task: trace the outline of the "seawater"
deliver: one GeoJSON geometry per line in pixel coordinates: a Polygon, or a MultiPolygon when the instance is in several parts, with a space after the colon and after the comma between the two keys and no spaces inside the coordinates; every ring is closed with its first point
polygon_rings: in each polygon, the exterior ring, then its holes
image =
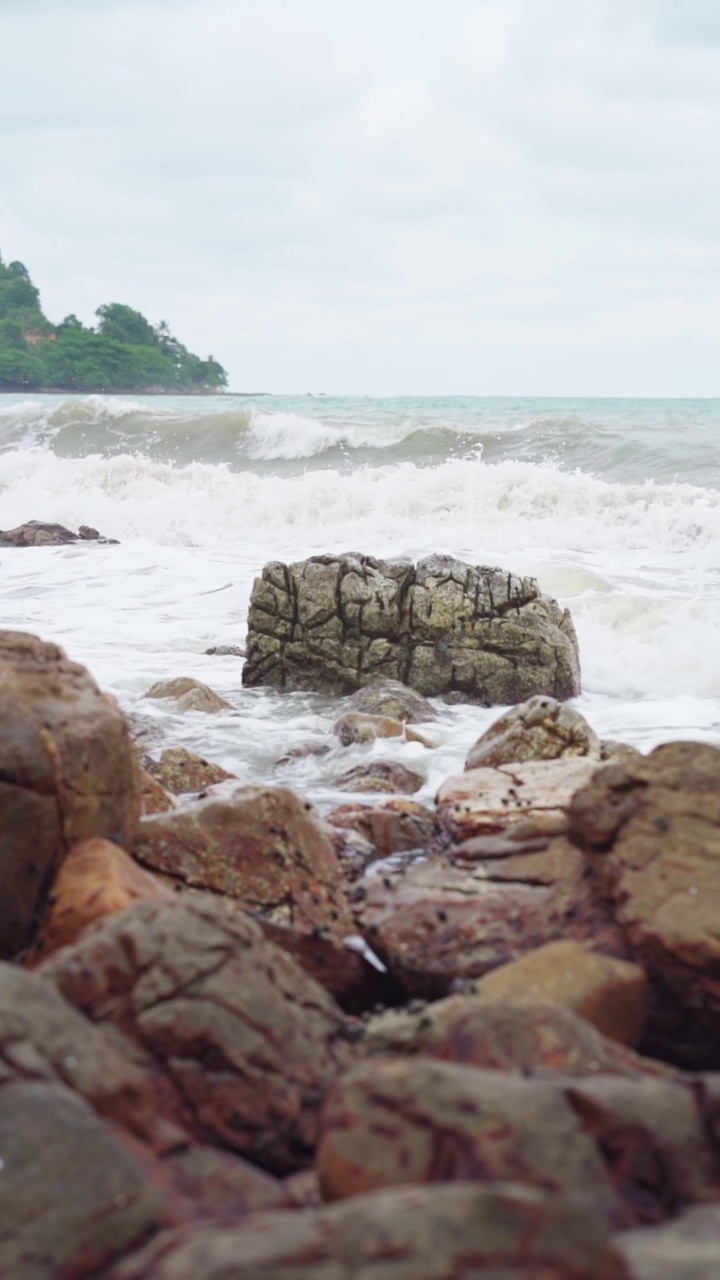
{"type": "Polygon", "coordinates": [[[469,746],[499,711],[436,704],[435,749],[391,740],[277,768],[276,761],[293,744],[326,741],[342,705],[330,698],[241,689],[241,659],[205,655],[209,646],[244,643],[251,582],[268,559],[297,560],[312,554],[350,550],[415,560],[435,551],[533,576],[573,614],[580,644],[584,691],[575,703],[600,733],[646,749],[677,737],[720,741],[720,401],[259,397],[167,398],[0,396],[0,529],[33,519],[92,525],[121,544],[113,547],[87,545],[21,550],[0,548],[0,626],[33,632],[63,645],[127,711],[145,716],[163,746],[182,742],[250,781],[269,780],[295,785],[323,804],[331,801],[333,775],[374,755],[397,758],[423,774],[427,799],[446,776],[460,769],[469,746]],[[195,675],[225,696],[234,710],[220,715],[176,714],[171,706],[142,698],[152,681],[177,675],[195,675]]]}

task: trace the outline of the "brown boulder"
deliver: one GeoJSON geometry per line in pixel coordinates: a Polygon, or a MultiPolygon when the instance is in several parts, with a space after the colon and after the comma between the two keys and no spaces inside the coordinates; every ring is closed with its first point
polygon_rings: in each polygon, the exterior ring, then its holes
{"type": "Polygon", "coordinates": [[[377,760],[353,768],[332,780],[330,785],[339,790],[360,793],[364,792],[398,794],[413,794],[421,788],[424,782],[423,776],[397,762],[377,760]]]}
{"type": "Polygon", "coordinates": [[[366,715],[388,717],[407,725],[435,721],[437,714],[431,704],[419,693],[397,680],[387,679],[375,681],[355,691],[350,698],[348,704],[352,712],[366,715]]]}
{"type": "Polygon", "coordinates": [[[98,1269],[143,1240],[160,1225],[161,1199],[148,1182],[141,1167],[78,1096],[57,1084],[34,1080],[5,1084],[0,1090],[0,1139],[2,1191],[0,1198],[0,1274],[8,1280],[76,1280],[97,1275],[98,1269]]]}
{"type": "Polygon", "coordinates": [[[543,759],[561,759],[590,756],[596,759],[600,758],[600,740],[580,713],[550,697],[538,695],[512,708],[491,725],[478,739],[467,758],[465,769],[496,767],[512,763],[543,759]]]}
{"type": "Polygon", "coordinates": [[[717,1017],[720,1012],[720,936],[717,925],[717,903],[720,897],[720,749],[708,745],[678,742],[662,746],[635,761],[607,766],[572,801],[569,816],[572,837],[587,853],[597,889],[610,906],[630,946],[646,968],[656,991],[651,1013],[651,1039],[669,1053],[685,1043],[716,1062],[717,1017]]]}
{"type": "Polygon", "coordinates": [[[701,1205],[690,1208],[670,1222],[650,1229],[637,1229],[615,1236],[614,1244],[622,1258],[630,1280],[714,1280],[718,1273],[718,1260],[720,1256],[720,1205],[701,1205]]]}
{"type": "Polygon", "coordinates": [[[598,767],[597,759],[580,758],[564,760],[542,760],[493,768],[474,768],[447,780],[440,789],[437,798],[437,821],[441,843],[458,845],[478,836],[505,832],[519,826],[521,835],[559,835],[567,829],[567,810],[576,791],[587,784],[598,767]]]}
{"type": "Polygon", "coordinates": [[[36,521],[29,521],[10,530],[0,531],[0,547],[21,547],[55,545],[74,543],[81,541],[93,541],[105,544],[117,545],[117,541],[102,536],[92,527],[81,525],[77,534],[59,524],[36,521]]]}
{"type": "Polygon", "coordinates": [[[112,699],[100,692],[84,667],[70,661],[61,649],[24,633],[0,631],[0,956],[11,956],[32,939],[47,887],[73,842],[95,836],[114,838],[129,846],[134,838],[140,809],[137,767],[124,718],[112,699]]]}
{"type": "Polygon", "coordinates": [[[105,839],[93,839],[80,842],[71,848],[53,883],[49,906],[34,949],[37,956],[46,956],[60,947],[74,942],[89,924],[142,900],[153,898],[169,898],[173,896],[169,889],[135,862],[122,848],[105,839]]]}
{"type": "Polygon", "coordinates": [[[390,1010],[369,1020],[360,1047],[364,1055],[393,1054],[414,1054],[483,1068],[536,1076],[558,1075],[576,1078],[599,1075],[674,1078],[671,1069],[636,1054],[601,1035],[591,1024],[568,1009],[528,999],[489,1003],[477,994],[452,996],[415,1009],[390,1010]]]}
{"type": "Polygon", "coordinates": [[[94,1021],[117,1028],[134,1046],[157,1080],[162,1113],[199,1139],[225,1146],[272,1170],[287,1171],[308,1164],[316,1139],[318,1109],[331,1079],[350,1059],[346,1020],[325,990],[309,978],[284,951],[266,941],[259,926],[230,902],[188,894],[174,901],[146,901],[103,920],[71,947],[61,949],[37,971],[94,1021]]]}
{"type": "Polygon", "coordinates": [[[371,742],[378,739],[401,737],[410,742],[417,742],[424,746],[433,745],[429,739],[400,720],[388,716],[372,715],[355,711],[347,713],[336,722],[332,730],[343,746],[371,742]]]}
{"type": "Polygon", "coordinates": [[[197,754],[182,747],[173,747],[164,750],[157,761],[148,756],[143,759],[143,764],[147,772],[152,775],[164,789],[175,795],[200,791],[224,781],[236,780],[235,776],[216,764],[205,760],[197,754]]]}
{"type": "Polygon", "coordinates": [[[615,1280],[631,1280],[609,1239],[606,1226],[589,1201],[546,1194],[534,1188],[509,1184],[481,1185],[458,1183],[448,1186],[391,1188],[320,1209],[259,1215],[233,1229],[167,1233],[113,1270],[109,1280],[269,1280],[479,1280],[615,1280]]]}
{"type": "Polygon", "coordinates": [[[485,837],[456,848],[453,861],[435,856],[406,867],[384,868],[381,876],[372,868],[352,889],[359,929],[411,995],[436,996],[445,994],[456,979],[474,979],[550,941],[568,937],[613,955],[625,955],[622,935],[601,904],[594,900],[582,854],[563,838],[522,841],[503,837],[485,837]]]}
{"type": "Polygon", "coordinates": [[[168,794],[157,779],[141,767],[140,772],[141,810],[142,815],[149,815],[157,813],[167,812],[177,807],[177,802],[174,797],[168,794]]]}
{"type": "Polygon", "coordinates": [[[530,952],[488,973],[476,983],[476,992],[482,999],[503,1001],[520,997],[526,1000],[560,1005],[579,1014],[609,1038],[631,1047],[637,1046],[641,1038],[647,1012],[648,992],[644,970],[638,965],[598,953],[572,940],[557,940],[530,952]]]}
{"type": "Polygon", "coordinates": [[[145,697],[155,699],[176,699],[178,710],[189,710],[213,713],[225,710],[232,710],[231,704],[202,682],[192,677],[179,677],[157,682],[146,692],[145,697]]]}
{"type": "Polygon", "coordinates": [[[394,853],[427,847],[432,839],[434,827],[434,816],[431,810],[418,802],[405,798],[396,797],[374,803],[349,803],[333,810],[326,816],[333,826],[357,832],[371,844],[376,858],[385,858],[394,853]]]}
{"type": "Polygon", "coordinates": [[[325,1198],[335,1200],[394,1185],[431,1182],[470,1181],[526,1183],[563,1196],[580,1188],[593,1198],[596,1215],[607,1222],[623,1222],[623,1214],[598,1151],[558,1086],[454,1064],[419,1058],[374,1060],[355,1066],[333,1085],[323,1108],[317,1165],[325,1198]]]}

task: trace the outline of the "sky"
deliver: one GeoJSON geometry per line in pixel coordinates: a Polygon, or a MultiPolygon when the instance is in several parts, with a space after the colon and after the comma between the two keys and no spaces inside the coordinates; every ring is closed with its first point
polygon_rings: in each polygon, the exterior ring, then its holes
{"type": "Polygon", "coordinates": [[[371,0],[352,5],[326,0],[1,0],[0,253],[27,264],[52,321],[72,312],[89,324],[101,303],[124,302],[169,327],[192,350],[221,360],[234,390],[284,393],[671,396],[720,396],[720,4],[715,0],[371,0]]]}

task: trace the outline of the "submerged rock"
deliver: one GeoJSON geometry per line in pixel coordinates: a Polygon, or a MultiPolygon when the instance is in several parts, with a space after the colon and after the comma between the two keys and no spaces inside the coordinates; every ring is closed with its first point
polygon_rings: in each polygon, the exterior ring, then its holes
{"type": "Polygon", "coordinates": [[[11,530],[0,531],[0,547],[21,547],[55,545],[92,541],[110,545],[118,545],[117,541],[103,536],[92,527],[81,525],[77,534],[59,524],[30,521],[11,530]]]}
{"type": "Polygon", "coordinates": [[[191,677],[178,677],[170,680],[156,682],[146,693],[145,697],[155,699],[176,699],[178,710],[188,710],[212,713],[232,709],[231,704],[202,682],[191,677]]]}
{"type": "MultiPolygon", "coordinates": [[[[398,680],[425,696],[455,695],[483,705],[520,702],[537,693],[564,699],[579,693],[580,677],[577,642],[570,614],[541,592],[534,578],[519,578],[500,569],[468,565],[447,556],[433,556],[414,566],[406,562],[377,560],[370,556],[318,556],[296,564],[269,563],[254,584],[248,618],[247,660],[242,672],[245,686],[269,685],[290,690],[310,690],[344,694],[384,679],[398,680]]],[[[376,714],[396,714],[387,707],[355,706],[356,710],[376,714]]]]}

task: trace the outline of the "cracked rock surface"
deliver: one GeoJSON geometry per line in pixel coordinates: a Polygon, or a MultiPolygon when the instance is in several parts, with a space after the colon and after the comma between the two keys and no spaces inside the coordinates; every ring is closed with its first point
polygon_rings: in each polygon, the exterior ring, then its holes
{"type": "Polygon", "coordinates": [[[259,926],[232,903],[186,895],[178,902],[146,901],[110,917],[86,933],[74,946],[62,949],[41,966],[38,973],[95,1022],[114,1027],[143,1052],[146,1065],[155,1074],[167,1116],[198,1138],[229,1148],[274,1171],[289,1171],[309,1163],[316,1139],[318,1110],[330,1080],[351,1058],[344,1016],[324,989],[311,980],[286,953],[265,939],[259,926]]]}
{"type": "Polygon", "coordinates": [[[500,569],[469,565],[447,556],[432,556],[416,564],[351,554],[338,556],[318,556],[295,564],[269,563],[254,584],[248,618],[247,658],[243,671],[243,685],[346,694],[383,679],[398,680],[425,696],[453,695],[485,706],[520,702],[538,693],[564,700],[580,692],[580,678],[577,642],[570,614],[541,592],[534,578],[519,578],[500,569]]]}

